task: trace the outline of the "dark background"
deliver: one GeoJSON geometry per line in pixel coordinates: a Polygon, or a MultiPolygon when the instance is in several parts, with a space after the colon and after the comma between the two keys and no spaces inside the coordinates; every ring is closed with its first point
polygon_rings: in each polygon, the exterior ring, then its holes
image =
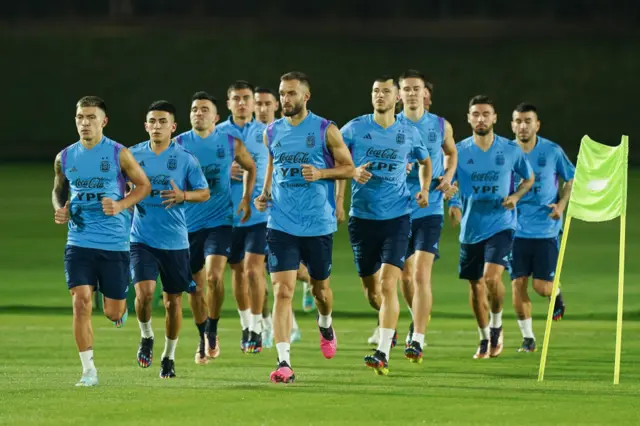
{"type": "MultiPolygon", "coordinates": [[[[419,68],[435,85],[432,111],[451,121],[457,141],[470,134],[465,115],[469,98],[483,92],[494,99],[499,116],[497,132],[510,138],[510,112],[521,100],[537,104],[542,122],[541,134],[561,144],[574,161],[581,137],[586,134],[603,143],[618,144],[622,133],[630,134],[632,163],[640,164],[640,154],[633,149],[640,70],[640,1],[573,0],[524,2],[502,1],[469,2],[460,0],[386,1],[377,0],[302,2],[288,0],[229,2],[194,0],[113,0],[109,1],[35,0],[3,3],[0,8],[1,108],[2,125],[0,161],[51,161],[58,150],[77,140],[73,120],[75,101],[86,94],[95,94],[107,100],[110,121],[105,134],[128,146],[146,139],[143,124],[145,109],[153,100],[168,99],[178,106],[179,131],[187,130],[190,94],[198,90],[208,90],[224,102],[226,85],[239,78],[276,89],[280,74],[296,69],[310,75],[313,90],[309,108],[341,125],[353,117],[370,111],[370,86],[379,74],[396,74],[407,68],[419,68]]],[[[221,101],[220,114],[223,120],[229,114],[221,101]]]]}

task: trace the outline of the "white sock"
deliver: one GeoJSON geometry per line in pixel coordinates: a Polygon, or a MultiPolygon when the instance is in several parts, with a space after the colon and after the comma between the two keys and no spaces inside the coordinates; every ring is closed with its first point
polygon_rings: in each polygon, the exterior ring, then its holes
{"type": "Polygon", "coordinates": [[[258,334],[262,333],[262,324],[261,320],[262,320],[261,314],[253,315],[252,313],[251,318],[251,322],[249,328],[249,330],[258,334]]]}
{"type": "Polygon", "coordinates": [[[521,320],[517,320],[519,326],[522,333],[523,338],[531,338],[535,339],[534,334],[532,328],[532,318],[528,318],[528,319],[521,320]]]}
{"type": "Polygon", "coordinates": [[[305,294],[310,293],[310,284],[308,282],[304,281],[302,281],[303,285],[303,290],[305,294]]]}
{"type": "Polygon", "coordinates": [[[503,311],[498,312],[500,313],[496,313],[490,312],[490,327],[493,328],[500,328],[502,325],[502,313],[503,311]]]}
{"type": "Polygon", "coordinates": [[[276,347],[278,355],[278,359],[280,363],[281,362],[283,361],[288,363],[290,367],[291,366],[290,359],[290,343],[284,342],[280,342],[282,343],[276,343],[276,347]]]}
{"type": "Polygon", "coordinates": [[[325,316],[326,315],[319,314],[318,319],[318,323],[319,327],[325,328],[329,328],[332,324],[332,320],[331,313],[329,313],[329,314],[325,316]]]}
{"type": "Polygon", "coordinates": [[[148,322],[142,322],[138,320],[139,325],[141,332],[142,339],[143,338],[154,338],[154,334],[151,323],[151,317],[148,322]]]}
{"type": "Polygon", "coordinates": [[[291,313],[292,319],[292,328],[295,329],[299,329],[298,323],[297,323],[294,312],[293,313],[293,309],[291,313]]]}
{"type": "Polygon", "coordinates": [[[394,334],[395,334],[395,330],[381,327],[380,330],[380,337],[379,344],[377,350],[384,353],[388,360],[390,355],[390,351],[394,334]]]}
{"type": "Polygon", "coordinates": [[[273,327],[272,317],[271,314],[266,317],[263,317],[262,322],[263,320],[263,327],[266,329],[272,329],[273,327]]]}
{"type": "Polygon", "coordinates": [[[239,316],[240,314],[240,319],[242,330],[248,329],[250,327],[251,323],[251,313],[250,309],[247,309],[242,311],[238,310],[239,316]]]}
{"type": "Polygon", "coordinates": [[[414,315],[411,307],[408,307],[408,309],[410,313],[412,321],[414,320],[414,315]]]}
{"type": "Polygon", "coordinates": [[[93,356],[93,351],[94,350],[90,349],[88,350],[83,352],[79,352],[80,357],[83,369],[83,373],[84,373],[90,370],[95,370],[95,368],[93,356]]]}
{"type": "Polygon", "coordinates": [[[421,348],[424,348],[424,344],[425,336],[424,334],[416,333],[414,332],[412,336],[412,341],[418,342],[421,348]]]}
{"type": "Polygon", "coordinates": [[[480,328],[479,326],[478,328],[480,340],[489,340],[490,336],[490,327],[480,328]]]}
{"type": "Polygon", "coordinates": [[[175,350],[177,345],[178,339],[172,340],[165,336],[165,347],[161,357],[162,360],[166,357],[167,357],[172,360],[176,359],[175,358],[175,350]]]}

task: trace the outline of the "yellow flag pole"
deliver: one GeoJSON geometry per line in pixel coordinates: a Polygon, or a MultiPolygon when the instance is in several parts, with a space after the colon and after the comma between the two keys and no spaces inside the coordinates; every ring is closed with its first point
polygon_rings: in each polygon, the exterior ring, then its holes
{"type": "Polygon", "coordinates": [[[622,192],[623,206],[622,212],[620,218],[620,235],[619,258],[618,300],[617,312],[615,356],[614,367],[614,385],[619,384],[621,354],[622,334],[623,312],[624,279],[625,257],[626,212],[628,172],[628,136],[623,136],[622,139],[624,160],[623,171],[624,175],[622,192]]]}
{"type": "Polygon", "coordinates": [[[567,216],[563,234],[553,283],[553,287],[550,299],[543,344],[539,370],[538,381],[543,381],[546,364],[547,355],[551,329],[555,302],[555,295],[557,294],[560,282],[560,278],[564,257],[567,242],[570,228],[571,216],[567,216]]]}

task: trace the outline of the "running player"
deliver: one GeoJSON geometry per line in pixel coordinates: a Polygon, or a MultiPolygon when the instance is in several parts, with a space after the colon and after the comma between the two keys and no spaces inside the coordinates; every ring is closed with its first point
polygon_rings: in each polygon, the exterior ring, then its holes
{"type": "Polygon", "coordinates": [[[278,356],[278,364],[276,370],[270,374],[271,381],[288,383],[296,380],[290,362],[291,302],[295,287],[297,270],[301,261],[306,264],[311,280],[312,290],[319,310],[318,321],[321,351],[326,358],[332,358],[336,353],[337,341],[332,324],[331,314],[334,297],[328,283],[331,269],[333,234],[337,228],[335,213],[334,180],[354,177],[354,165],[337,127],[329,121],[307,110],[307,103],[311,95],[309,81],[305,73],[291,72],[281,76],[280,89],[280,99],[285,118],[276,121],[268,126],[264,136],[264,141],[269,150],[269,160],[262,193],[255,201],[257,209],[266,211],[268,201],[272,203],[268,216],[267,235],[269,267],[274,288],[274,331],[278,356]]]}
{"type": "MultiPolygon", "coordinates": [[[[468,280],[470,284],[470,301],[477,323],[481,341],[473,358],[499,357],[503,348],[502,310],[505,292],[501,274],[508,265],[516,226],[516,204],[530,189],[534,182],[533,170],[518,144],[495,134],[493,129],[497,116],[492,101],[486,96],[480,95],[472,98],[469,104],[468,120],[473,131],[473,135],[457,144],[458,158],[457,176],[459,187],[458,197],[461,204],[462,215],[460,235],[460,255],[459,278],[468,280]],[[523,177],[514,192],[513,172],[523,177]],[[490,305],[490,314],[487,313],[487,298],[490,305]]],[[[450,210],[460,210],[460,207],[450,204],[450,210]]]]}
{"type": "Polygon", "coordinates": [[[141,340],[136,358],[140,367],[147,368],[152,364],[154,339],[151,321],[152,304],[158,275],[160,275],[163,289],[163,299],[166,312],[165,327],[165,347],[161,359],[161,378],[175,378],[175,351],[182,320],[182,293],[195,291],[195,287],[189,268],[189,244],[185,208],[187,203],[199,203],[209,200],[209,190],[204,176],[195,157],[171,140],[172,133],[176,130],[175,107],[167,101],[156,101],[148,108],[145,127],[151,139],[131,148],[133,156],[148,176],[152,186],[151,194],[136,206],[131,231],[131,272],[136,291],[136,311],[141,332],[141,340]]]}
{"type": "Polygon", "coordinates": [[[382,76],[374,81],[371,95],[374,113],[356,118],[342,128],[341,132],[357,166],[353,181],[349,225],[349,233],[356,266],[364,288],[372,306],[380,299],[380,342],[373,354],[365,357],[365,364],[380,374],[388,374],[388,361],[399,314],[399,306],[397,292],[397,282],[400,278],[411,233],[411,198],[415,198],[420,208],[428,205],[432,168],[428,150],[418,130],[411,124],[403,120],[396,120],[394,109],[399,97],[397,83],[393,77],[382,76]],[[410,193],[407,185],[406,168],[409,158],[414,158],[420,163],[419,176],[421,184],[415,194],[410,193]]]}
{"type": "MultiPolygon", "coordinates": [[[[518,205],[518,222],[512,251],[511,268],[513,305],[523,337],[523,342],[518,352],[533,352],[536,348],[531,316],[532,306],[527,291],[529,276],[533,276],[533,289],[541,296],[550,298],[559,250],[559,235],[561,231],[563,213],[568,204],[574,177],[575,168],[559,145],[539,136],[540,123],[536,107],[530,104],[522,103],[517,106],[513,112],[512,127],[517,142],[524,152],[535,173],[535,185],[522,199],[518,205]],[[564,181],[564,185],[559,189],[558,176],[564,181]]],[[[559,290],[555,297],[553,320],[560,320],[566,311],[562,295],[559,290]]]]}
{"type": "Polygon", "coordinates": [[[246,222],[251,216],[251,197],[255,182],[255,165],[250,154],[242,142],[240,133],[232,127],[225,129],[219,129],[215,126],[218,119],[216,98],[203,91],[194,94],[192,98],[190,117],[192,129],[178,136],[175,141],[196,156],[207,180],[211,196],[206,203],[188,205],[186,211],[189,230],[191,272],[198,289],[190,300],[200,338],[195,357],[196,364],[206,364],[208,360],[217,358],[220,353],[217,330],[224,294],[223,274],[231,248],[233,215],[242,213],[241,221],[246,222]],[[234,211],[231,197],[230,168],[234,159],[247,170],[243,193],[238,209],[234,211]],[[206,304],[204,296],[205,281],[208,290],[206,304]]]}
{"type": "Polygon", "coordinates": [[[152,189],[148,179],[127,148],[103,135],[103,130],[108,121],[106,103],[97,96],[85,96],[76,103],[75,123],[80,139],[60,152],[56,157],[54,164],[55,175],[52,196],[56,224],[68,224],[68,233],[64,256],[65,274],[73,305],[73,331],[83,369],[81,378],[75,386],[94,386],[98,384],[97,370],[93,358],[93,333],[91,317],[94,290],[98,289],[104,296],[104,314],[120,328],[127,318],[126,297],[129,285],[129,248],[130,214],[128,209],[148,195],[152,189]],[[125,175],[135,184],[136,188],[125,197],[125,175]]]}

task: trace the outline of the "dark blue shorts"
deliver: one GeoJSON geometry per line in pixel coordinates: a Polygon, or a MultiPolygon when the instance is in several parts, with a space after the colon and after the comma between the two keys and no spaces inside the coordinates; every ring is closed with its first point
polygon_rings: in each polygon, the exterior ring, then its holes
{"type": "Polygon", "coordinates": [[[301,262],[308,268],[310,277],[315,280],[325,280],[330,276],[332,261],[333,233],[321,236],[301,237],[295,236],[284,232],[272,229],[267,229],[268,262],[269,272],[297,271],[301,262]]]}
{"type": "Polygon", "coordinates": [[[189,249],[175,250],[167,250],[154,248],[142,243],[131,243],[131,277],[134,284],[144,281],[156,281],[159,274],[162,282],[163,291],[169,294],[178,294],[184,292],[192,292],[196,290],[196,285],[191,276],[191,272],[189,268],[189,249]]]}
{"type": "Polygon", "coordinates": [[[234,227],[232,236],[231,251],[228,262],[230,264],[236,264],[241,262],[244,258],[246,253],[250,253],[263,255],[266,254],[266,223],[261,223],[246,227],[234,227]]]}
{"type": "Polygon", "coordinates": [[[408,214],[400,217],[386,220],[373,220],[350,217],[348,225],[350,240],[354,254],[354,260],[359,277],[371,276],[379,270],[382,264],[389,264],[403,269],[411,232],[411,220],[408,214]]]}
{"type": "Polygon", "coordinates": [[[212,255],[216,255],[229,257],[231,252],[231,245],[233,228],[230,226],[221,226],[213,228],[206,228],[190,233],[188,237],[190,245],[189,251],[191,272],[194,274],[200,271],[204,267],[206,257],[212,255]]]}
{"type": "Polygon", "coordinates": [[[439,241],[444,221],[443,219],[443,215],[432,215],[412,220],[411,234],[406,255],[406,259],[410,257],[417,251],[421,251],[431,253],[435,255],[435,259],[439,259],[439,241]]]}
{"type": "Polygon", "coordinates": [[[130,282],[128,273],[130,257],[129,251],[113,251],[67,245],[65,248],[64,259],[66,283],[69,289],[82,285],[89,285],[97,288],[106,298],[118,300],[126,299],[130,282]]]}
{"type": "Polygon", "coordinates": [[[459,278],[469,280],[480,280],[484,274],[484,267],[485,263],[491,263],[501,265],[510,270],[510,264],[509,260],[511,251],[513,244],[514,230],[505,230],[496,234],[485,240],[472,244],[461,244],[460,249],[459,278]]]}
{"type": "Polygon", "coordinates": [[[534,279],[549,281],[553,281],[555,273],[559,251],[559,237],[553,238],[538,239],[520,238],[515,238],[511,255],[511,278],[514,279],[522,277],[528,277],[532,275],[534,279]]]}

